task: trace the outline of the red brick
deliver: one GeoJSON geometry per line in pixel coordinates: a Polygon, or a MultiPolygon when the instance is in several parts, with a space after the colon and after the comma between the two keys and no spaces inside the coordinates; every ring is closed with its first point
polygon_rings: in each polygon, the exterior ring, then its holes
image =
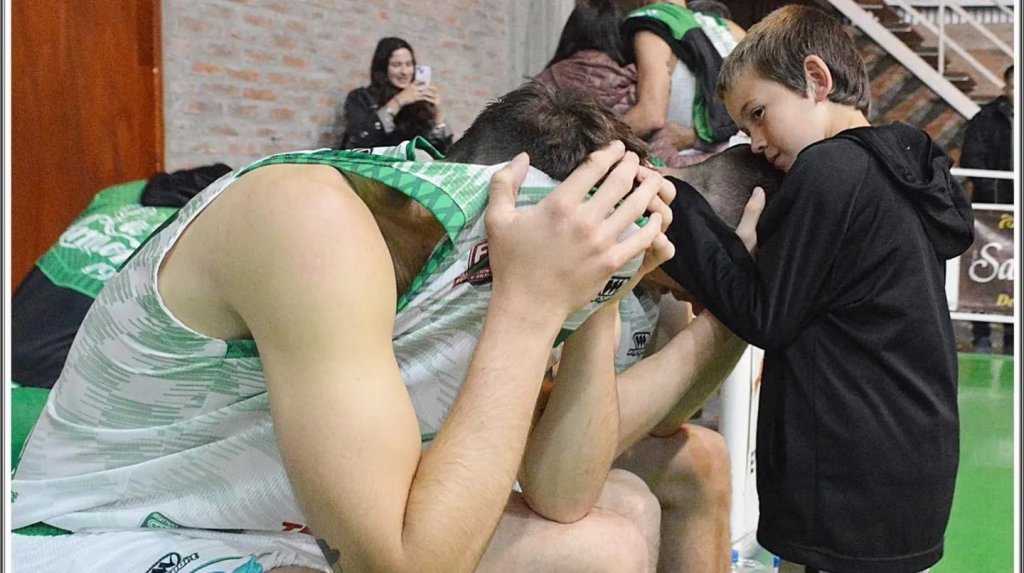
{"type": "Polygon", "coordinates": [[[205,75],[215,75],[221,73],[222,69],[219,65],[206,62],[195,62],[192,67],[193,71],[205,75]]]}
{"type": "Polygon", "coordinates": [[[401,36],[415,47],[419,61],[434,67],[434,77],[443,92],[446,120],[457,133],[473,119],[483,105],[518,80],[500,71],[485,74],[480,71],[485,65],[496,66],[507,59],[510,4],[504,0],[391,0],[390,5],[359,0],[311,1],[269,0],[162,0],[165,86],[166,166],[171,169],[218,161],[237,166],[275,150],[311,148],[339,135],[336,116],[348,91],[368,83],[370,58],[377,41],[383,36],[401,36]]]}
{"type": "Polygon", "coordinates": [[[299,69],[306,69],[308,64],[306,60],[302,58],[298,57],[285,55],[282,59],[283,64],[289,67],[299,69]]]}
{"type": "Polygon", "coordinates": [[[270,119],[277,121],[287,121],[292,119],[295,117],[295,113],[293,110],[285,108],[278,108],[270,111],[270,119]]]}
{"type": "Polygon", "coordinates": [[[227,75],[231,78],[246,82],[257,82],[261,79],[261,75],[259,72],[251,70],[228,70],[227,75]]]}
{"type": "Polygon", "coordinates": [[[277,100],[277,94],[275,90],[269,89],[247,88],[243,90],[243,97],[250,100],[267,101],[273,101],[277,100]]]}

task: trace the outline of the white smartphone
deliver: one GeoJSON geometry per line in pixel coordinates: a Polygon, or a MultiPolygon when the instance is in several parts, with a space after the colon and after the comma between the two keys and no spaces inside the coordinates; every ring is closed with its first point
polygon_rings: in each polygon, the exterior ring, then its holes
{"type": "Polygon", "coordinates": [[[424,65],[416,65],[415,81],[423,83],[425,85],[429,85],[431,82],[431,67],[424,65]]]}

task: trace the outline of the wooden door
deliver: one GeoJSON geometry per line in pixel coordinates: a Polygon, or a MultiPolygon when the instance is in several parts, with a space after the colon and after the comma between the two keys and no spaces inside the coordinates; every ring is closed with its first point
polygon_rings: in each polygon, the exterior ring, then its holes
{"type": "Polygon", "coordinates": [[[159,69],[160,53],[160,0],[13,0],[11,7],[11,162],[11,282],[12,290],[98,191],[113,184],[149,177],[163,168],[162,94],[159,69]]]}

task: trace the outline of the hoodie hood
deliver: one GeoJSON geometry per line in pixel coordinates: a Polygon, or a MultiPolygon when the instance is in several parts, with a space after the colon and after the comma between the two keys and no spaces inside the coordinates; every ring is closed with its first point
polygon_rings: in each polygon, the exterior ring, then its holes
{"type": "Polygon", "coordinates": [[[924,132],[900,123],[895,123],[887,126],[856,128],[841,132],[837,137],[854,141],[872,153],[889,177],[898,183],[898,190],[911,202],[937,255],[946,260],[962,254],[973,242],[973,211],[960,185],[948,172],[953,160],[924,132]]]}

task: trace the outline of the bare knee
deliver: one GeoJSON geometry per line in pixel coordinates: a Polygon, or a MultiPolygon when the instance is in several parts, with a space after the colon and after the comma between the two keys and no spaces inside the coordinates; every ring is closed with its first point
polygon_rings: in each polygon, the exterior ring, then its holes
{"type": "Polygon", "coordinates": [[[621,572],[636,573],[652,571],[657,564],[650,564],[649,549],[647,540],[638,527],[627,518],[612,512],[596,510],[575,525],[586,525],[577,532],[570,565],[559,571],[600,572],[616,573],[621,572]]]}
{"type": "Polygon", "coordinates": [[[602,508],[622,515],[638,525],[655,523],[655,528],[660,520],[660,503],[643,479],[628,471],[620,469],[612,469],[597,505],[602,508]]]}
{"type": "Polygon", "coordinates": [[[701,426],[686,424],[679,433],[667,439],[680,439],[683,443],[677,454],[670,464],[668,473],[661,482],[660,487],[671,488],[669,492],[658,491],[663,502],[683,504],[698,503],[702,502],[707,503],[728,504],[731,485],[730,477],[728,448],[724,439],[719,433],[701,426]]]}

